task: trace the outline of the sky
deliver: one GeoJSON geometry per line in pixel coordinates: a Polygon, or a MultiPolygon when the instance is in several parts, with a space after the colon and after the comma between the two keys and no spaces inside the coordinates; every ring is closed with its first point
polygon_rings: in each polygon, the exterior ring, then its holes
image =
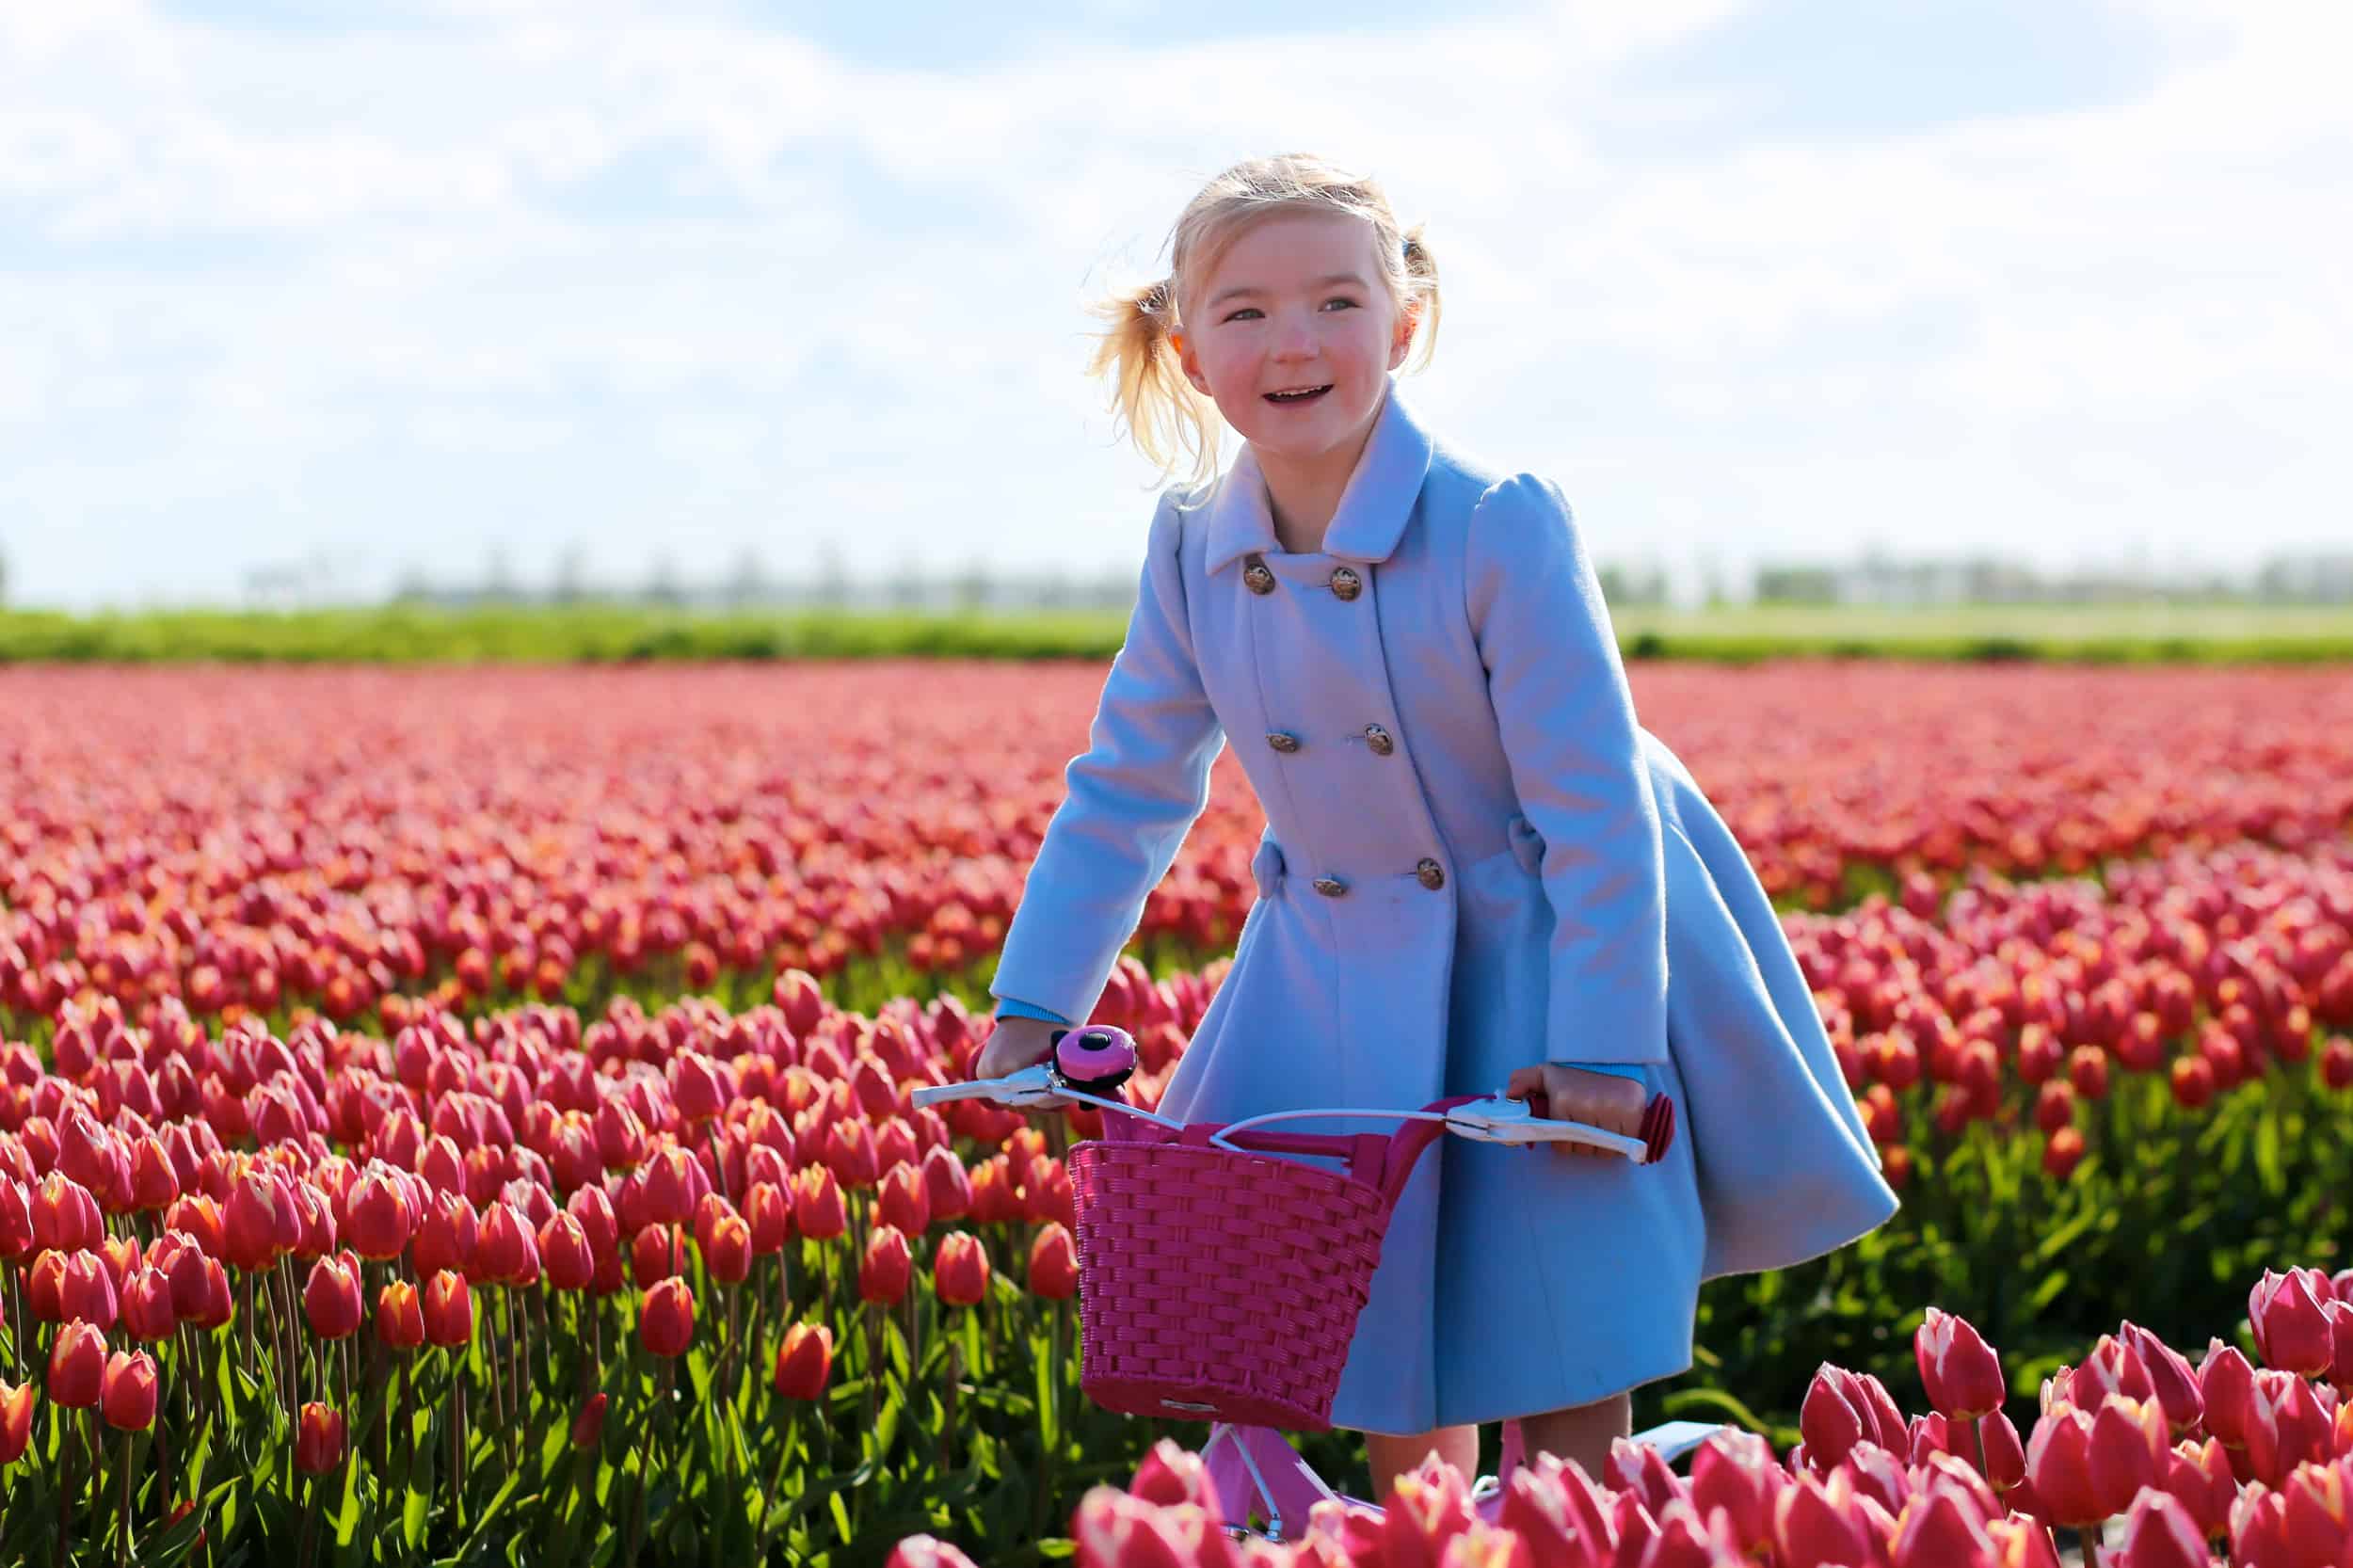
{"type": "Polygon", "coordinates": [[[2271,552],[2353,548],[2346,465],[2353,414],[2353,96],[2343,89],[2353,8],[2330,0],[1473,0],[1450,5],[1024,0],[1020,6],[579,0],[81,0],[0,7],[0,546],[10,601],[73,608],[238,601],[254,570],[306,564],[317,592],[365,600],[405,579],[549,581],[567,558],[591,583],[717,576],[749,552],[773,575],[992,569],[1133,577],[1155,484],[1084,373],[1095,293],[1161,269],[1168,226],[1206,178],[1241,156],[1306,148],[1377,175],[1438,258],[1445,305],[1433,364],[1400,385],[1440,435],[1493,463],[1558,479],[1597,559],[1741,579],[1753,562],[1995,553],[2056,571],[2102,563],[2248,569],[2271,552]]]}

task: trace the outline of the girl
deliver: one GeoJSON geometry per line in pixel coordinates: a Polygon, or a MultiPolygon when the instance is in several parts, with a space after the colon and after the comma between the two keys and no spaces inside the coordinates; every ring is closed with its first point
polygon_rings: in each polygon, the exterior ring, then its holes
{"type": "Polygon", "coordinates": [[[1494,470],[1432,436],[1389,379],[1438,325],[1438,274],[1418,230],[1403,231],[1377,184],[1307,154],[1248,160],[1216,176],[1176,220],[1166,280],[1113,297],[1095,372],[1115,372],[1116,407],[1140,448],[1167,472],[1189,451],[1196,483],[1164,491],[1153,519],[1134,616],[1007,935],[992,989],[1001,1006],[975,1072],[991,1077],[1043,1059],[1056,1027],[1085,1016],[1207,797],[1211,761],[1231,738],[1269,818],[1235,961],[1158,1107],[1172,1118],[1211,1122],[1320,1104],[1413,1107],[1456,1093],[1544,1094],[1550,1112],[1631,1133],[1651,1094],[1671,1095],[1685,1134],[1657,1166],[1440,1140],[1399,1201],[1333,1407],[1334,1424],[1365,1432],[1376,1496],[1431,1451],[1474,1475],[1478,1422],[1519,1417],[1526,1444],[1602,1472],[1611,1439],[1630,1432],[1630,1388],[1689,1368],[1698,1285],[1716,1274],[1789,1265],[1850,1241],[1896,1208],[1777,919],[1738,846],[1673,756],[1637,725],[1606,610],[1566,503],[1548,480],[1494,470]],[[1244,438],[1241,453],[1213,483],[1221,419],[1244,438]]]}

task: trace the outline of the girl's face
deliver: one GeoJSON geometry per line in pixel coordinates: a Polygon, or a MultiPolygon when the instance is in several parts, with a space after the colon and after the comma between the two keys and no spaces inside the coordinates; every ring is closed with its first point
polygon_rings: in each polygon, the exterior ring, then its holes
{"type": "Polygon", "coordinates": [[[1394,307],[1375,258],[1375,230],[1363,219],[1336,213],[1285,213],[1260,220],[1229,245],[1211,274],[1193,288],[1176,345],[1188,380],[1216,402],[1222,415],[1260,455],[1304,464],[1343,449],[1353,457],[1381,408],[1389,372],[1401,365],[1411,346],[1413,320],[1394,307]]]}

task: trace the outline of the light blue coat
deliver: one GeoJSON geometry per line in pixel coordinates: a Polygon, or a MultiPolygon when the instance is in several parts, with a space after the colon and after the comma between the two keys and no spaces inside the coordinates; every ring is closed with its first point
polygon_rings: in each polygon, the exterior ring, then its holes
{"type": "MultiPolygon", "coordinates": [[[[1417,1107],[1445,1095],[1498,1092],[1513,1069],[1540,1060],[1626,1064],[1676,1100],[1682,1133],[1667,1161],[1649,1167],[1441,1140],[1400,1199],[1333,1410],[1336,1426],[1403,1434],[1579,1405],[1689,1368],[1697,1287],[1713,1275],[1791,1265],[1849,1242],[1897,1208],[1775,914],[1733,837],[1672,752],[1637,725],[1608,616],[1567,504],[1548,481],[1496,472],[1432,440],[1393,387],[1318,552],[1279,550],[1261,476],[1248,449],[1212,487],[1161,496],[1128,632],[1008,931],[992,991],[1082,1019],[1206,800],[1213,758],[1230,738],[1270,821],[1252,866],[1257,889],[1228,973],[1165,1091],[1164,1114],[1213,1122],[1308,1106],[1417,1107]]],[[[1377,1123],[1287,1123],[1284,1130],[1379,1131],[1377,1123]]]]}

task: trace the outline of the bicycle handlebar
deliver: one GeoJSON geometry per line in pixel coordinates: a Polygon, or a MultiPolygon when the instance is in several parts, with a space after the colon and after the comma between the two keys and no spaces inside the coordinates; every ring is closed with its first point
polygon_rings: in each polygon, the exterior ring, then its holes
{"type": "MultiPolygon", "coordinates": [[[[1273,1112],[1235,1122],[1211,1137],[1211,1143],[1233,1149],[1232,1136],[1242,1130],[1283,1120],[1346,1118],[1440,1122],[1448,1132],[1480,1142],[1519,1145],[1541,1142],[1583,1144],[1645,1164],[1662,1159],[1673,1140],[1674,1108],[1664,1095],[1654,1097],[1644,1112],[1641,1137],[1629,1137],[1577,1121],[1536,1116],[1529,1103],[1497,1095],[1436,1111],[1364,1108],[1327,1108],[1273,1112]]],[[[1051,1058],[1000,1078],[916,1088],[911,1098],[918,1108],[957,1099],[981,1098],[1013,1109],[1051,1109],[1074,1101],[1139,1117],[1178,1132],[1184,1125],[1111,1097],[1135,1068],[1134,1043],[1124,1032],[1103,1026],[1055,1032],[1051,1058]]]]}

